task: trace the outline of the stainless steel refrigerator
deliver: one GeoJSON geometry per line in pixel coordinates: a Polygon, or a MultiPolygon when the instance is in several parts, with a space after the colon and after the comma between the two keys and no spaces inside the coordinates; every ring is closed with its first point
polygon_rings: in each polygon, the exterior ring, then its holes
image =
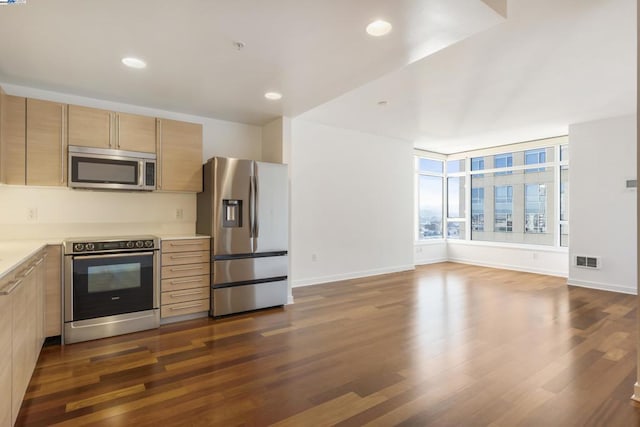
{"type": "Polygon", "coordinates": [[[287,165],[229,158],[215,157],[208,160],[203,169],[203,191],[197,195],[197,233],[211,236],[211,298],[210,315],[217,316],[286,304],[288,296],[288,176],[287,165]]]}

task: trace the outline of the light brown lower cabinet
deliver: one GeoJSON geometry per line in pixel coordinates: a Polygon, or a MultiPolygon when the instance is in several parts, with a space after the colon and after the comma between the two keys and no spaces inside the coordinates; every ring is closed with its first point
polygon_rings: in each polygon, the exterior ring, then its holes
{"type": "Polygon", "coordinates": [[[46,253],[42,251],[11,272],[0,284],[1,289],[10,289],[9,293],[0,296],[0,346],[1,350],[0,363],[0,419],[0,427],[11,426],[15,424],[23,399],[38,359],[40,351],[44,341],[44,316],[45,294],[44,284],[45,270],[44,258],[46,253]]]}
{"type": "Polygon", "coordinates": [[[12,410],[12,374],[12,335],[13,329],[11,295],[2,295],[0,298],[0,397],[0,427],[8,427],[13,425],[12,410]]]}
{"type": "Polygon", "coordinates": [[[210,291],[210,261],[209,238],[187,239],[163,240],[161,244],[161,318],[165,320],[169,318],[182,316],[197,313],[203,313],[209,311],[210,291]]]}
{"type": "Polygon", "coordinates": [[[61,335],[62,315],[62,245],[49,245],[46,249],[47,255],[45,262],[45,319],[44,323],[45,333],[45,337],[52,337],[61,335]]]}

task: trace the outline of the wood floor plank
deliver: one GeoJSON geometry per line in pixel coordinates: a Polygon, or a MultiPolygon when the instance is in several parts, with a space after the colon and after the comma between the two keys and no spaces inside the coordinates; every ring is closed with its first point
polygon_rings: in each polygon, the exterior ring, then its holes
{"type": "Polygon", "coordinates": [[[640,425],[640,406],[629,400],[635,380],[637,297],[570,286],[562,278],[450,263],[416,267],[414,271],[356,279],[294,289],[295,305],[215,319],[196,319],[138,333],[64,346],[49,346],[43,349],[18,417],[17,426],[76,425],[114,426],[131,425],[147,426],[200,425],[210,426],[323,425],[356,426],[369,425],[560,426],[581,425],[627,426],[640,425]]]}

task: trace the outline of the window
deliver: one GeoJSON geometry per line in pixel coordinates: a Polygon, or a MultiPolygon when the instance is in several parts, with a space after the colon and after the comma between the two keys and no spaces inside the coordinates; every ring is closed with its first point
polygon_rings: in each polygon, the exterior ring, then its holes
{"type": "Polygon", "coordinates": [[[455,160],[447,161],[447,174],[457,173],[466,171],[465,170],[465,161],[466,160],[463,159],[459,160],[455,160]]]}
{"type": "Polygon", "coordinates": [[[503,232],[513,232],[513,186],[496,186],[494,189],[495,200],[494,211],[494,231],[503,232]]]}
{"type": "Polygon", "coordinates": [[[417,231],[420,239],[442,238],[453,239],[470,239],[475,241],[567,247],[569,242],[569,150],[566,137],[557,137],[543,145],[538,142],[522,143],[522,149],[512,148],[506,153],[493,149],[474,151],[465,161],[459,158],[465,154],[456,154],[449,160],[422,159],[416,163],[420,190],[419,225],[417,231]]]}
{"type": "Polygon", "coordinates": [[[546,184],[525,184],[525,233],[546,233],[546,184]]]}
{"type": "MultiPolygon", "coordinates": [[[[525,165],[530,165],[541,164],[546,163],[546,148],[537,149],[525,151],[524,155],[525,165]]],[[[535,172],[541,172],[545,170],[545,168],[533,168],[524,170],[526,173],[535,172]]]]}
{"type": "MultiPolygon", "coordinates": [[[[507,168],[513,166],[513,157],[511,153],[504,154],[494,155],[494,168],[507,168]]],[[[506,172],[496,172],[495,175],[503,175],[512,174],[511,170],[506,172]]]]}
{"type": "Polygon", "coordinates": [[[560,148],[560,158],[561,162],[560,171],[560,181],[559,185],[560,199],[560,225],[559,229],[560,237],[560,246],[565,247],[569,246],[569,168],[568,164],[569,156],[569,150],[568,145],[562,145],[560,148]]]}
{"type": "Polygon", "coordinates": [[[484,231],[484,188],[480,187],[481,188],[472,188],[471,193],[471,227],[472,231],[484,231]]]}
{"type": "Polygon", "coordinates": [[[485,169],[484,164],[484,160],[483,156],[478,158],[472,158],[471,161],[471,169],[472,171],[483,170],[485,169]]]}
{"type": "Polygon", "coordinates": [[[417,158],[418,188],[418,240],[434,239],[443,237],[443,202],[444,198],[443,187],[443,161],[424,158],[417,158]]]}
{"type": "Polygon", "coordinates": [[[448,218],[464,218],[465,214],[465,200],[464,181],[464,177],[451,177],[447,179],[447,195],[448,205],[447,214],[448,218]]]}
{"type": "Polygon", "coordinates": [[[443,173],[443,163],[442,161],[424,158],[419,158],[419,171],[428,173],[441,174],[443,173]]]}

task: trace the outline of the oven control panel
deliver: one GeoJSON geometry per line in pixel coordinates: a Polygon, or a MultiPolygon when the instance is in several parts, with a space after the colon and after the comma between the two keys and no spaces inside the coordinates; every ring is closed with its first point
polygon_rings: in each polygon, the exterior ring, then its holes
{"type": "Polygon", "coordinates": [[[77,240],[64,242],[65,254],[116,252],[121,252],[145,250],[158,250],[158,239],[153,236],[142,236],[128,239],[108,240],[91,240],[83,241],[77,240]]]}

